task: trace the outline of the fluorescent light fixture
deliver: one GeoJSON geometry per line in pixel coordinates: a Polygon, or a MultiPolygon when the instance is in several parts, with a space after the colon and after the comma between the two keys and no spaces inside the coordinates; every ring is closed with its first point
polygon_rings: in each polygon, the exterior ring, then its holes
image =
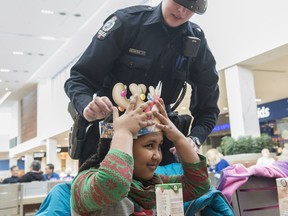
{"type": "Polygon", "coordinates": [[[23,55],[24,53],[20,51],[13,51],[13,53],[12,51],[13,55],[23,55]]]}
{"type": "Polygon", "coordinates": [[[56,38],[51,36],[41,36],[40,39],[45,40],[56,40],[56,38]]]}
{"type": "Polygon", "coordinates": [[[5,93],[2,97],[1,99],[0,97],[0,104],[1,104],[8,98],[11,93],[11,91],[9,91],[5,93]]]}
{"type": "Polygon", "coordinates": [[[1,72],[10,72],[10,69],[5,68],[1,68],[0,71],[1,72]]]}
{"type": "Polygon", "coordinates": [[[42,14],[53,15],[54,13],[54,11],[50,10],[42,9],[41,12],[42,14]]]}
{"type": "Polygon", "coordinates": [[[255,99],[255,102],[261,102],[263,100],[261,99],[255,99]]]}

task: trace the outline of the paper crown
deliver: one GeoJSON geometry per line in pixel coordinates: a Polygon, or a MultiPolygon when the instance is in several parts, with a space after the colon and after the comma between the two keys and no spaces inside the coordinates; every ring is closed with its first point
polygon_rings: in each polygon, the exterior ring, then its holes
{"type": "MultiPolygon", "coordinates": [[[[127,86],[122,83],[118,83],[113,86],[112,95],[114,102],[118,105],[118,109],[122,112],[126,109],[129,103],[130,99],[127,98],[127,86]]],[[[157,85],[155,89],[153,86],[149,86],[149,92],[147,95],[147,101],[153,102],[143,111],[146,112],[150,111],[153,109],[158,109],[156,105],[155,106],[155,101],[159,99],[161,95],[162,86],[162,82],[160,80],[157,85]]],[[[132,95],[130,96],[132,97],[137,94],[139,95],[138,99],[136,103],[135,108],[140,106],[145,103],[147,87],[143,84],[138,84],[133,83],[129,85],[129,89],[132,95]]],[[[114,132],[113,129],[113,125],[111,115],[110,118],[104,120],[99,123],[100,138],[112,138],[114,132]]],[[[134,138],[136,138],[139,136],[158,131],[160,130],[154,125],[140,129],[134,138]]],[[[159,120],[155,118],[156,121],[160,121],[159,120]]]]}

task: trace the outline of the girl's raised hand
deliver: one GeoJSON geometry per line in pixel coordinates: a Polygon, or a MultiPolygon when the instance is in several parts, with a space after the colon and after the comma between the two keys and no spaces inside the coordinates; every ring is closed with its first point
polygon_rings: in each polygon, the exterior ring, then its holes
{"type": "Polygon", "coordinates": [[[158,110],[159,108],[159,112],[155,111],[153,111],[153,115],[161,122],[158,124],[156,124],[157,127],[163,131],[166,136],[170,141],[174,143],[180,139],[186,139],[186,138],[182,133],[182,132],[178,130],[178,129],[168,117],[168,115],[165,108],[163,100],[160,98],[159,100],[155,101],[155,105],[156,103],[158,110]]]}
{"type": "Polygon", "coordinates": [[[139,95],[134,95],[132,99],[130,101],[126,109],[125,113],[121,116],[119,118],[119,113],[116,107],[113,108],[113,127],[114,131],[124,131],[129,132],[134,136],[140,129],[145,127],[154,125],[156,123],[152,120],[152,115],[153,115],[151,111],[147,112],[143,111],[148,107],[151,102],[147,102],[143,104],[138,107],[135,107],[137,100],[139,97],[139,95]]]}

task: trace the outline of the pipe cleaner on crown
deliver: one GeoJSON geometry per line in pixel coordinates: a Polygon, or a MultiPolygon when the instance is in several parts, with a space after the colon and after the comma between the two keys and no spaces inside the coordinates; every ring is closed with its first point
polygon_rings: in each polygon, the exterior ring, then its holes
{"type": "MultiPolygon", "coordinates": [[[[114,101],[118,106],[119,111],[123,112],[127,107],[130,99],[127,98],[127,86],[122,83],[117,83],[113,88],[112,92],[112,96],[114,101]]],[[[161,97],[162,83],[160,80],[157,85],[155,89],[153,86],[149,86],[149,92],[147,95],[147,101],[151,101],[152,103],[143,111],[146,112],[153,110],[151,109],[156,109],[158,110],[157,106],[155,105],[155,101],[159,99],[161,97]]],[[[129,85],[129,89],[132,95],[131,97],[137,94],[139,95],[138,99],[135,105],[135,109],[136,108],[140,106],[144,103],[146,98],[145,96],[147,89],[145,85],[143,84],[137,84],[133,83],[129,85]]],[[[113,134],[113,123],[109,123],[104,121],[99,122],[100,137],[103,138],[112,138],[113,134]]],[[[142,128],[138,133],[135,138],[139,136],[153,132],[155,132],[159,130],[155,125],[144,128],[142,128]]]]}

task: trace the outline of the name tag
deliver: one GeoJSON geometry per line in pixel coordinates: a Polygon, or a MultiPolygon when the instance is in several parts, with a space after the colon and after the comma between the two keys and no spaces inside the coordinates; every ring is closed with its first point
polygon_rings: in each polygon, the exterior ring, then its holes
{"type": "Polygon", "coordinates": [[[178,216],[184,216],[183,198],[182,189],[182,184],[180,183],[173,183],[169,184],[159,184],[155,185],[156,191],[156,198],[157,216],[165,216],[169,215],[178,216]]]}
{"type": "Polygon", "coordinates": [[[134,55],[146,56],[146,51],[134,49],[133,48],[129,48],[129,53],[136,54],[134,55]]]}

